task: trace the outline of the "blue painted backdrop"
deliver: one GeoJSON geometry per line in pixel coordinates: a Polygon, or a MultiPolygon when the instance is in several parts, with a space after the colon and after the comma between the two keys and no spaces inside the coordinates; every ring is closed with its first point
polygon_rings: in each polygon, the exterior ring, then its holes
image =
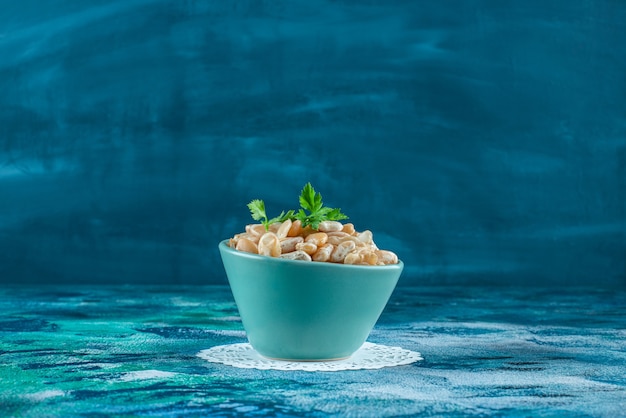
{"type": "Polygon", "coordinates": [[[0,283],[226,283],[215,245],[240,230],[249,219],[245,204],[253,198],[263,198],[272,213],[295,206],[300,188],[310,180],[331,206],[340,206],[360,229],[372,229],[379,246],[395,250],[407,264],[403,284],[468,282],[626,285],[626,1],[501,1],[192,1],[123,0],[113,1],[25,1],[3,2],[0,12],[0,283]]]}

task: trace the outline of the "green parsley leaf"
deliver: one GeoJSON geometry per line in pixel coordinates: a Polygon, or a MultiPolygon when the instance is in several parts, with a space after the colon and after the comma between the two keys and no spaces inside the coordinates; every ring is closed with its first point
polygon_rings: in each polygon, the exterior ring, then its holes
{"type": "Polygon", "coordinates": [[[338,221],[343,220],[349,218],[344,214],[342,213],[340,208],[333,208],[326,216],[327,220],[338,221]]]}
{"type": "Polygon", "coordinates": [[[322,206],[322,198],[320,193],[316,193],[314,189],[310,183],[307,183],[302,190],[299,200],[300,204],[303,209],[307,210],[312,213],[318,211],[322,206]]]}
{"type": "Polygon", "coordinates": [[[295,210],[283,211],[279,216],[269,219],[266,213],[264,201],[257,199],[253,200],[247,205],[250,210],[253,219],[259,221],[264,225],[267,231],[270,225],[277,222],[284,222],[289,219],[292,220],[300,220],[303,227],[310,226],[317,231],[320,222],[327,221],[338,221],[349,218],[337,208],[324,207],[321,194],[315,191],[311,184],[307,183],[302,190],[299,199],[301,208],[296,212],[295,210]]]}
{"type": "Polygon", "coordinates": [[[293,219],[294,217],[294,210],[289,210],[286,214],[283,210],[280,215],[269,220],[268,222],[268,226],[274,223],[279,222],[284,222],[289,219],[293,219]]]}
{"type": "Polygon", "coordinates": [[[267,216],[265,210],[265,205],[263,201],[258,199],[250,201],[247,206],[251,213],[252,219],[259,221],[263,219],[267,220],[267,216]]]}
{"type": "Polygon", "coordinates": [[[310,225],[313,229],[317,230],[320,222],[328,220],[337,221],[349,218],[338,208],[323,207],[322,197],[320,193],[315,191],[311,184],[307,183],[302,190],[299,200],[302,208],[295,216],[295,218],[301,220],[303,228],[310,225]],[[305,211],[309,211],[308,215],[305,211]]]}

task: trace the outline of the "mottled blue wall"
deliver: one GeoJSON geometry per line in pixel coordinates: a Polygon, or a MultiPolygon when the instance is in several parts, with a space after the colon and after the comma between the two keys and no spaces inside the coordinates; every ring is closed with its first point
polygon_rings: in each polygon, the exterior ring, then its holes
{"type": "Polygon", "coordinates": [[[0,282],[226,283],[215,245],[239,230],[249,221],[246,203],[253,198],[264,198],[271,213],[295,206],[300,188],[310,180],[331,206],[340,206],[360,229],[372,229],[379,246],[396,250],[407,265],[403,284],[468,282],[626,285],[626,2],[621,0],[433,1],[159,1],[155,0],[53,1],[5,1],[0,9],[0,282]]]}

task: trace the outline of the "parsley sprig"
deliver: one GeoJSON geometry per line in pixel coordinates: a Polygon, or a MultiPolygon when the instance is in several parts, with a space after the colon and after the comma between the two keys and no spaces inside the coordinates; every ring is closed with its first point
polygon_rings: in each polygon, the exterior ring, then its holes
{"type": "Polygon", "coordinates": [[[269,220],[265,210],[265,205],[263,200],[256,199],[247,204],[253,219],[259,221],[264,225],[266,230],[268,230],[270,225],[277,222],[283,222],[294,217],[294,212],[295,211],[291,210],[286,213],[283,210],[280,215],[269,220]]]}
{"type": "Polygon", "coordinates": [[[295,215],[295,219],[299,219],[302,223],[303,228],[309,225],[314,229],[317,230],[320,222],[328,220],[331,221],[337,221],[349,218],[341,212],[341,209],[337,208],[324,207],[321,194],[315,191],[311,184],[307,182],[302,191],[299,200],[301,208],[295,215]]]}
{"type": "Polygon", "coordinates": [[[307,183],[302,190],[299,198],[299,202],[301,207],[297,212],[294,210],[282,211],[280,215],[271,219],[267,217],[264,201],[257,199],[253,200],[247,205],[250,210],[253,219],[259,221],[264,225],[267,231],[270,225],[276,222],[283,222],[288,219],[301,221],[303,227],[309,226],[313,229],[317,230],[321,222],[326,221],[336,221],[348,219],[346,215],[342,213],[340,208],[330,208],[323,205],[321,193],[315,191],[311,184],[307,183]]]}

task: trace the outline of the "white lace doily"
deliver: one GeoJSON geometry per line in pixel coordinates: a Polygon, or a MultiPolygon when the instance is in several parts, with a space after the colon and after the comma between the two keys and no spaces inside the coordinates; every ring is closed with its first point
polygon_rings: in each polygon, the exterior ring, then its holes
{"type": "Polygon", "coordinates": [[[420,353],[398,347],[381,345],[367,342],[350,357],[346,359],[331,361],[285,361],[268,359],[257,353],[249,343],[244,343],[216,346],[199,352],[197,356],[210,362],[228,365],[239,368],[251,368],[265,370],[288,370],[311,371],[334,371],[368,369],[375,369],[410,364],[424,359],[420,353]]]}

